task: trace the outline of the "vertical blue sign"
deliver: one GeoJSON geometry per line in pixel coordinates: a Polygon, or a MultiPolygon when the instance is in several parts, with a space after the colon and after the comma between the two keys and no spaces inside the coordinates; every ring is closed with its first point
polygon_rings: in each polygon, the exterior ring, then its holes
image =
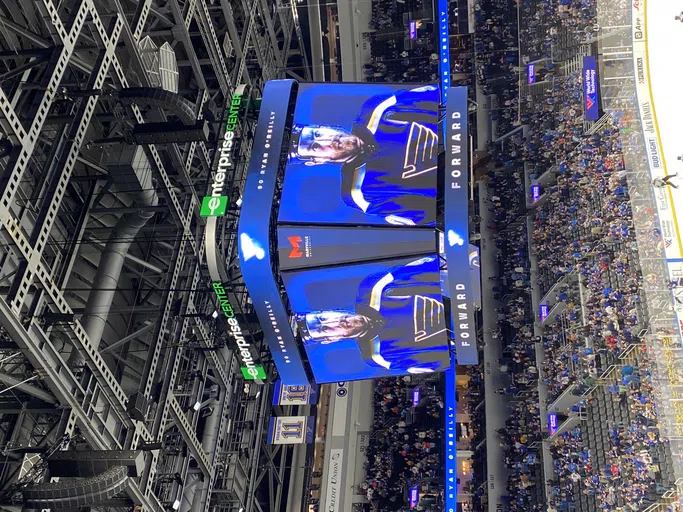
{"type": "Polygon", "coordinates": [[[534,84],[536,81],[535,64],[532,63],[527,65],[527,74],[528,84],[534,84]]]}
{"type": "Polygon", "coordinates": [[[597,71],[596,58],[593,56],[585,56],[583,59],[583,71],[582,75],[583,79],[584,107],[586,120],[599,120],[598,92],[597,71]]]}
{"type": "Polygon", "coordinates": [[[557,431],[558,425],[558,419],[557,414],[548,414],[548,426],[549,434],[552,435],[557,431]]]}
{"type": "Polygon", "coordinates": [[[444,145],[445,156],[444,209],[445,250],[448,267],[448,286],[443,295],[450,297],[451,320],[458,364],[478,364],[471,277],[467,271],[470,267],[469,224],[468,212],[469,198],[468,185],[469,169],[468,154],[469,148],[467,94],[467,87],[450,88],[447,100],[445,121],[446,127],[444,145]]]}
{"type": "Polygon", "coordinates": [[[456,443],[457,439],[456,432],[457,427],[456,414],[457,410],[456,393],[456,367],[455,354],[451,353],[451,366],[445,373],[445,402],[444,406],[445,416],[445,429],[444,433],[445,443],[445,463],[444,508],[445,512],[456,512],[457,508],[457,452],[456,443]]]}
{"type": "Polygon", "coordinates": [[[417,485],[412,487],[409,491],[410,497],[409,496],[410,502],[410,508],[416,508],[419,502],[419,488],[417,485]]]}
{"type": "Polygon", "coordinates": [[[411,399],[412,397],[412,405],[413,407],[417,407],[421,399],[421,392],[419,387],[415,387],[417,388],[413,389],[411,399]]]}
{"type": "Polygon", "coordinates": [[[272,270],[270,246],[270,229],[276,181],[282,151],[283,135],[288,122],[289,106],[295,83],[291,80],[274,80],[267,83],[264,89],[258,121],[254,136],[251,158],[243,195],[243,204],[238,227],[239,259],[244,281],[251,298],[265,338],[282,381],[287,385],[305,385],[309,384],[281,295],[272,270]]]}
{"type": "Polygon", "coordinates": [[[534,203],[538,201],[540,197],[541,193],[540,185],[536,184],[531,186],[531,193],[532,203],[534,203]]]}
{"type": "Polygon", "coordinates": [[[539,317],[541,322],[542,322],[547,318],[549,313],[549,309],[547,304],[541,304],[539,307],[539,317]]]}
{"type": "Polygon", "coordinates": [[[439,32],[439,36],[438,40],[439,48],[440,61],[439,65],[442,102],[446,103],[450,86],[450,60],[449,37],[449,25],[448,0],[438,0],[439,32]]]}
{"type": "Polygon", "coordinates": [[[416,21],[409,21],[409,39],[416,39],[416,21]]]}

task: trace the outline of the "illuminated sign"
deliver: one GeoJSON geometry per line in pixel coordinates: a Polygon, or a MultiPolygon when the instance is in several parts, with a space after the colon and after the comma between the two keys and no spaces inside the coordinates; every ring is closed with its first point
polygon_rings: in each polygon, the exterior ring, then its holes
{"type": "Polygon", "coordinates": [[[548,414],[548,424],[549,434],[552,435],[557,431],[558,425],[558,419],[557,414],[548,414]]]}
{"type": "Polygon", "coordinates": [[[467,118],[467,87],[457,87],[450,90],[446,106],[446,134],[444,142],[445,159],[444,206],[444,216],[446,236],[446,258],[448,266],[448,288],[443,292],[450,300],[451,320],[458,364],[478,364],[478,359],[470,275],[460,270],[469,268],[469,235],[468,210],[469,200],[468,183],[469,171],[468,158],[469,142],[467,118]]]}
{"type": "Polygon", "coordinates": [[[527,76],[528,84],[534,84],[536,81],[535,64],[532,63],[527,65],[527,76]]]}
{"type": "Polygon", "coordinates": [[[534,203],[538,201],[540,197],[541,193],[541,190],[540,185],[536,184],[531,186],[531,193],[532,203],[534,203]]]}
{"type": "Polygon", "coordinates": [[[411,395],[412,397],[412,403],[413,407],[417,407],[421,399],[421,392],[419,388],[414,388],[411,395]]]}
{"type": "Polygon", "coordinates": [[[548,316],[549,312],[549,308],[547,304],[541,304],[539,307],[539,317],[541,322],[543,322],[548,316]]]}
{"type": "Polygon", "coordinates": [[[596,58],[593,56],[583,56],[583,88],[585,105],[585,116],[586,120],[599,120],[598,90],[597,77],[597,67],[596,58]]]}
{"type": "Polygon", "coordinates": [[[410,21],[409,24],[409,39],[415,39],[416,37],[416,29],[417,29],[416,25],[416,21],[410,21]]]}
{"type": "Polygon", "coordinates": [[[419,487],[417,486],[413,486],[415,487],[410,488],[409,494],[410,504],[410,508],[416,508],[419,502],[419,487]]]}
{"type": "Polygon", "coordinates": [[[444,433],[445,455],[444,472],[445,476],[444,495],[444,512],[456,512],[457,508],[457,436],[456,431],[457,427],[456,416],[457,409],[456,394],[456,366],[455,355],[451,353],[451,366],[445,373],[445,396],[444,405],[445,427],[444,433]]]}
{"type": "Polygon", "coordinates": [[[439,30],[439,51],[440,59],[439,64],[442,102],[445,102],[449,94],[450,82],[450,60],[449,37],[449,15],[448,10],[449,4],[449,0],[438,0],[439,30]]]}
{"type": "Polygon", "coordinates": [[[229,328],[228,333],[232,338],[237,347],[237,353],[239,357],[241,369],[245,379],[254,380],[263,380],[266,376],[263,367],[256,364],[249,342],[245,338],[245,334],[237,319],[234,311],[228,299],[226,291],[222,283],[215,281],[212,285],[218,301],[221,310],[226,319],[229,328]]]}
{"type": "Polygon", "coordinates": [[[269,246],[271,225],[278,173],[281,163],[283,137],[290,122],[290,103],[296,92],[296,83],[292,80],[271,80],[265,85],[257,124],[253,139],[251,156],[243,193],[243,202],[238,227],[238,250],[240,266],[244,282],[252,300],[253,306],[280,377],[288,385],[308,385],[309,381],[299,353],[299,348],[290,324],[290,317],[283,301],[279,287],[274,275],[269,246]]]}
{"type": "Polygon", "coordinates": [[[219,154],[218,166],[213,174],[213,180],[210,187],[209,196],[203,198],[199,216],[220,216],[225,215],[228,199],[223,193],[226,176],[233,166],[232,153],[234,145],[235,131],[238,121],[244,92],[246,85],[240,85],[236,90],[232,98],[228,112],[228,116],[225,128],[226,129],[221,146],[218,148],[219,154]]]}

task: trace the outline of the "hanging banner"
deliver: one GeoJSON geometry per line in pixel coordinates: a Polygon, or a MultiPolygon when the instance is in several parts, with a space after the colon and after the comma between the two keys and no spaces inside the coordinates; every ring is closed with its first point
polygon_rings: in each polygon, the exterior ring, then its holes
{"type": "Polygon", "coordinates": [[[268,439],[268,444],[299,444],[310,443],[314,440],[315,417],[311,416],[282,416],[278,417],[271,417],[269,426],[268,439]]]}
{"type": "Polygon", "coordinates": [[[275,384],[273,399],[273,405],[308,405],[317,403],[318,393],[318,385],[290,386],[284,385],[280,379],[275,384]]]}

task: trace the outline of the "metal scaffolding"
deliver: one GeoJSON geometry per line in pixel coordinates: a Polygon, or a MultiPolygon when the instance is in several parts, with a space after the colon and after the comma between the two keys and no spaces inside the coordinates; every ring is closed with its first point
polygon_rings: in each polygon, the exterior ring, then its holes
{"type": "MultiPolygon", "coordinates": [[[[20,505],[28,489],[37,497],[46,483],[67,488],[70,479],[52,477],[46,461],[57,450],[131,450],[144,452],[144,467],[137,476],[118,473],[116,484],[86,497],[86,505],[94,509],[189,510],[279,510],[286,485],[287,448],[270,449],[264,434],[271,411],[272,388],[245,383],[218,320],[204,253],[204,219],[199,216],[200,203],[208,188],[224,110],[238,84],[247,84],[251,98],[258,98],[266,80],[287,76],[309,79],[295,7],[265,0],[62,0],[0,0],[0,240],[0,506],[20,505]],[[287,67],[296,55],[305,62],[294,69],[287,67]]],[[[220,247],[231,276],[234,307],[247,318],[254,318],[237,268],[234,231],[255,117],[247,108],[238,125],[240,143],[228,194],[235,203],[220,224],[220,247]]],[[[255,325],[253,341],[272,376],[267,351],[255,325]]]]}

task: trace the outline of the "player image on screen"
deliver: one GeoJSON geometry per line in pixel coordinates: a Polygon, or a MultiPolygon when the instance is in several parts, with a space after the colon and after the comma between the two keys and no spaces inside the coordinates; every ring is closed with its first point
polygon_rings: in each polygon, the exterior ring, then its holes
{"type": "Polygon", "coordinates": [[[344,340],[355,340],[365,362],[368,366],[385,369],[397,373],[427,373],[447,368],[450,364],[444,312],[438,275],[433,269],[437,257],[425,257],[381,273],[371,275],[360,281],[354,310],[335,310],[300,312],[296,316],[299,329],[305,344],[332,344],[344,340]]]}
{"type": "Polygon", "coordinates": [[[438,141],[438,115],[439,93],[437,86],[425,86],[372,97],[365,102],[352,126],[335,126],[320,124],[294,124],[289,162],[303,162],[307,166],[336,163],[340,165],[342,199],[345,204],[366,214],[382,217],[386,223],[401,225],[417,225],[434,224],[436,217],[436,188],[438,141]]]}

